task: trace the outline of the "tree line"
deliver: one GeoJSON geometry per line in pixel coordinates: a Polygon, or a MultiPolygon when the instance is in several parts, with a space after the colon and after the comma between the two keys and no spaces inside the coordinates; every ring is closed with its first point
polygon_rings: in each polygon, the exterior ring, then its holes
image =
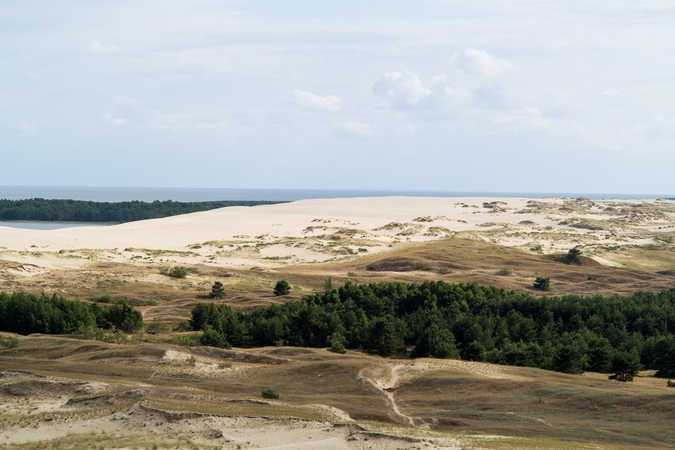
{"type": "Polygon", "coordinates": [[[143,328],[143,319],[141,313],[124,301],[120,301],[114,304],[102,307],[95,303],[91,304],[77,300],[67,300],[56,295],[50,296],[45,294],[35,295],[22,292],[16,292],[12,294],[0,293],[0,331],[12,332],[23,335],[35,333],[50,334],[69,334],[78,332],[84,329],[97,329],[120,331],[127,333],[133,333],[143,328]]]}
{"type": "Polygon", "coordinates": [[[46,199],[35,198],[22,200],[0,200],[0,221],[44,221],[77,222],[118,223],[158,218],[234,206],[253,206],[278,203],[269,201],[225,201],[191,202],[157,201],[149,202],[135,201],[113,202],[103,202],[68,200],[46,199]]]}
{"type": "Polygon", "coordinates": [[[623,381],[629,380],[640,368],[657,370],[657,376],[675,377],[675,288],[658,293],[638,292],[631,295],[540,297],[474,284],[452,284],[439,281],[419,284],[383,283],[360,285],[348,283],[343,286],[280,305],[274,305],[245,313],[224,304],[200,303],[192,309],[190,323],[193,329],[202,331],[201,344],[222,347],[283,345],[305,347],[329,347],[335,351],[345,349],[361,349],[383,356],[401,356],[409,352],[411,357],[456,358],[510,365],[536,367],[570,373],[589,371],[608,373],[623,381]]]}

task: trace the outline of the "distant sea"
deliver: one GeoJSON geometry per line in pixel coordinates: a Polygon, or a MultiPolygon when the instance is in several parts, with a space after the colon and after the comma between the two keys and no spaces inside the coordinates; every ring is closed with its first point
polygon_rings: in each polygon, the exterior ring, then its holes
{"type": "Polygon", "coordinates": [[[584,197],[592,199],[613,198],[658,198],[675,197],[674,195],[615,194],[571,193],[493,192],[410,191],[380,190],[330,190],[300,189],[240,189],[218,188],[146,188],[124,187],[73,187],[39,186],[0,186],[0,199],[16,200],[34,198],[83,200],[104,202],[169,200],[187,202],[227,200],[252,200],[291,201],[307,199],[398,196],[437,197],[519,197],[537,198],[556,197],[584,197]]]}

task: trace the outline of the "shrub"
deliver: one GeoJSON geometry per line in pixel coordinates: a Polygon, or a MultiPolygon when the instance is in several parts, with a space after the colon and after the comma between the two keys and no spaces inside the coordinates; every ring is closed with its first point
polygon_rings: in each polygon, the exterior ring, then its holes
{"type": "Polygon", "coordinates": [[[19,343],[19,339],[15,337],[4,337],[0,336],[0,346],[6,348],[10,349],[18,347],[19,343]]]}
{"type": "Polygon", "coordinates": [[[276,284],[273,291],[275,296],[282,296],[289,295],[290,293],[291,287],[287,281],[285,280],[281,280],[276,283],[276,284]]]}
{"type": "Polygon", "coordinates": [[[97,296],[92,298],[93,302],[100,303],[109,304],[113,302],[113,299],[111,295],[107,294],[99,296],[97,296]]]}
{"type": "Polygon", "coordinates": [[[513,271],[513,270],[507,267],[504,267],[497,272],[496,275],[501,276],[508,276],[512,275],[513,271]]]}
{"type": "Polygon", "coordinates": [[[548,277],[538,277],[537,276],[533,285],[534,288],[539,290],[548,291],[550,290],[550,278],[548,277]]]}
{"type": "Polygon", "coordinates": [[[150,334],[159,334],[168,332],[170,330],[170,326],[163,320],[158,318],[154,318],[152,322],[146,326],[146,332],[150,334]]]}
{"type": "Polygon", "coordinates": [[[198,334],[181,334],[179,335],[175,335],[171,337],[164,340],[165,343],[170,344],[184,346],[196,346],[200,345],[199,338],[198,334]]]}
{"type": "Polygon", "coordinates": [[[181,266],[174,266],[168,273],[169,276],[175,278],[185,278],[187,275],[187,270],[185,267],[181,266]]]}
{"type": "Polygon", "coordinates": [[[329,339],[330,346],[328,350],[335,353],[344,354],[346,353],[345,347],[346,339],[343,334],[339,332],[334,332],[329,339]]]}
{"type": "Polygon", "coordinates": [[[279,398],[279,394],[278,394],[271,389],[266,389],[261,392],[261,396],[266,399],[277,399],[279,398]]]}

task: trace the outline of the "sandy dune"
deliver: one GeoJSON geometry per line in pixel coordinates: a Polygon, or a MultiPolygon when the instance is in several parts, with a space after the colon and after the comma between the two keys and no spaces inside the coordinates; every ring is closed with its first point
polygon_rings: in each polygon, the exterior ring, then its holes
{"type": "MultiPolygon", "coordinates": [[[[324,199],[251,207],[234,207],[161,219],[142,221],[106,227],[86,227],[44,231],[0,227],[0,248],[6,259],[11,252],[24,252],[23,256],[48,253],[72,259],[128,260],[142,262],[180,261],[185,260],[226,265],[278,265],[288,263],[327,261],[386,250],[389,246],[407,242],[424,241],[464,234],[501,244],[547,253],[577,245],[643,245],[659,241],[659,234],[675,232],[675,202],[666,200],[619,200],[495,198],[441,198],[385,197],[380,198],[324,199]]],[[[18,269],[29,275],[37,269],[26,266],[18,269]]]]}

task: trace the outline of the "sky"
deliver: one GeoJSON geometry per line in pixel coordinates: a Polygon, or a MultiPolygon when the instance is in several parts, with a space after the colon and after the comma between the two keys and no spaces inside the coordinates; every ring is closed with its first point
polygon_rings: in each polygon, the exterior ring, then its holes
{"type": "Polygon", "coordinates": [[[63,1],[3,0],[0,4],[0,185],[104,186],[396,190],[498,192],[558,192],[675,194],[675,3],[671,1],[489,0],[348,0],[321,2],[315,0],[63,1]]]}

